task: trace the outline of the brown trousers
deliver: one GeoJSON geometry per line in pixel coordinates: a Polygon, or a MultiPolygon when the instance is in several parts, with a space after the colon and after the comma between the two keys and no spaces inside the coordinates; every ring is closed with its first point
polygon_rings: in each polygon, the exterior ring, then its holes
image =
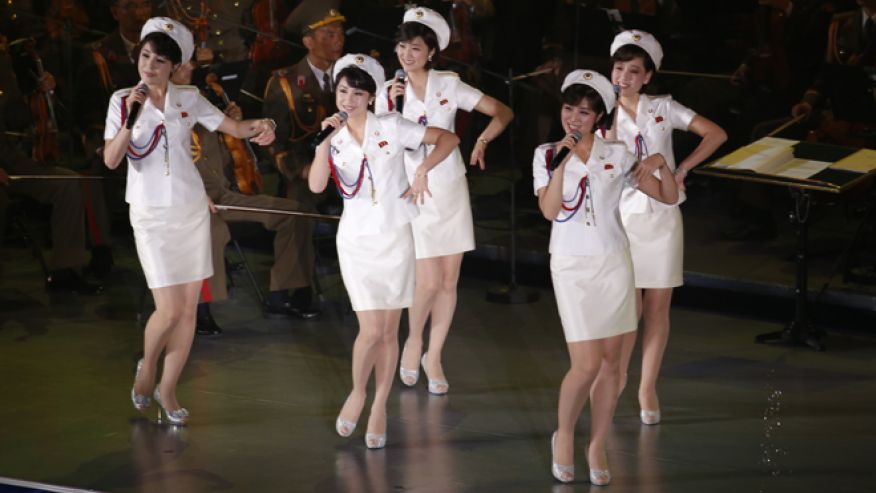
{"type": "MultiPolygon", "coordinates": [[[[12,195],[22,195],[30,197],[41,203],[51,205],[51,231],[53,250],[48,262],[50,270],[83,267],[88,260],[86,245],[86,236],[91,245],[109,245],[110,239],[109,218],[105,202],[102,183],[96,180],[72,180],[64,179],[52,180],[48,179],[30,180],[12,180],[7,191],[12,195]]],[[[76,175],[73,171],[65,168],[40,165],[28,159],[12,159],[5,164],[6,171],[11,175],[76,175]]]]}

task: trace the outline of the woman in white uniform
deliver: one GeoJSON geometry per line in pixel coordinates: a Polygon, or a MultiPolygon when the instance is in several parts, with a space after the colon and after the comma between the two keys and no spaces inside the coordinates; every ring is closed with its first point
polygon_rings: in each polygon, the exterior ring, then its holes
{"type": "Polygon", "coordinates": [[[144,335],[144,357],[138,363],[131,399],[136,409],[142,411],[151,405],[150,392],[162,408],[167,419],[174,424],[186,424],[189,413],[179,405],[176,396],[177,383],[188,356],[195,330],[195,312],[201,281],[212,276],[208,202],[201,179],[192,161],[190,146],[191,130],[195,123],[264,145],[274,140],[273,122],[265,120],[233,121],[205,100],[195,87],[175,85],[168,80],[182,62],[190,60],[193,52],[192,34],[185,26],[172,19],[159,17],[147,20],[141,32],[141,40],[135,50],[141,82],[137,87],[119,90],[112,95],[106,120],[104,158],[107,167],[114,170],[125,156],[128,160],[126,196],[139,259],[156,306],[146,325],[144,335]],[[159,385],[155,385],[157,360],[165,352],[163,373],[159,385]]]}
{"type": "Polygon", "coordinates": [[[617,400],[622,337],[636,328],[633,275],[628,243],[621,222],[619,208],[623,186],[630,183],[649,196],[666,203],[677,201],[677,185],[662,156],[656,153],[640,164],[622,143],[605,141],[594,136],[594,130],[609,118],[616,102],[612,86],[604,76],[589,70],[575,70],[566,76],[562,88],[561,122],[567,135],[562,141],[538,146],[533,161],[534,187],[543,216],[552,222],[550,245],[552,282],[571,362],[560,388],[558,407],[558,427],[551,440],[552,473],[558,481],[568,482],[574,479],[574,429],[587,399],[591,397],[591,438],[587,453],[590,481],[600,486],[611,481],[606,455],[606,440],[617,400]],[[659,169],[659,180],[651,174],[650,169],[659,169]],[[560,159],[559,166],[552,170],[552,164],[560,159]]]}
{"type": "MultiPolygon", "coordinates": [[[[717,125],[667,96],[649,96],[641,93],[643,86],[649,82],[662,61],[663,52],[657,40],[649,33],[632,30],[617,34],[611,46],[612,64],[611,81],[619,89],[618,108],[612,130],[607,137],[623,142],[640,160],[657,153],[664,155],[681,191],[679,200],[673,204],[663,204],[630,187],[624,191],[621,206],[622,220],[630,242],[637,292],[637,319],[643,319],[642,360],[641,379],[638,394],[641,421],[645,424],[658,424],[661,418],[656,389],[656,383],[669,335],[669,312],[673,288],[682,285],[683,235],[682,216],[678,206],[684,199],[684,180],[689,171],[711,155],[727,138],[726,133],[717,125]],[[693,132],[703,138],[696,149],[676,166],[672,146],[672,133],[675,129],[693,132]]],[[[619,392],[625,388],[629,364],[636,339],[636,331],[624,337],[619,392]]]]}
{"type": "MultiPolygon", "coordinates": [[[[437,395],[446,394],[449,388],[441,362],[442,351],[456,307],[458,281],[463,254],[475,248],[472,215],[464,161],[458,148],[452,154],[429,172],[429,181],[434,187],[430,200],[420,206],[420,214],[413,223],[416,263],[415,298],[409,312],[409,332],[402,354],[399,370],[400,380],[409,387],[417,383],[421,365],[427,376],[429,392],[437,395]],[[428,351],[421,356],[424,326],[431,315],[428,351]]],[[[438,71],[431,68],[440,50],[446,48],[450,39],[450,27],[440,14],[428,8],[412,8],[405,13],[396,37],[398,59],[406,77],[388,82],[376,104],[376,113],[399,112],[407,119],[418,123],[454,131],[457,110],[477,111],[492,118],[475,143],[468,163],[484,169],[484,155],[487,145],[499,135],[513,118],[513,113],[506,105],[461,81],[456,73],[449,71],[438,71]]],[[[405,163],[408,177],[412,180],[429,150],[428,145],[405,153],[405,163]]]]}
{"type": "Polygon", "coordinates": [[[369,110],[378,88],[383,87],[385,75],[379,63],[367,55],[349,54],[338,60],[333,67],[338,113],[326,119],[321,126],[336,129],[317,148],[308,178],[310,189],[315,193],[323,192],[331,175],[345,202],[337,236],[337,247],[342,277],[359,324],[359,333],[353,346],[352,365],[353,388],[336,419],[336,431],[345,438],[353,433],[366,400],[366,387],[373,369],[375,376],[375,392],[365,437],[367,448],[383,448],[386,442],[386,405],[398,357],[398,327],[401,311],[412,304],[414,292],[414,247],[410,224],[418,214],[417,204],[430,194],[427,172],[446,158],[459,142],[455,135],[442,129],[418,125],[394,113],[377,116],[369,110]],[[422,144],[434,146],[415,173],[410,185],[404,169],[403,153],[422,144]]]}

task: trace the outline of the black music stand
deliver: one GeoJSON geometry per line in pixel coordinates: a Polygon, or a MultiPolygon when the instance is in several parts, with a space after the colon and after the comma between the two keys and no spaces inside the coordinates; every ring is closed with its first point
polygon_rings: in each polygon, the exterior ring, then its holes
{"type": "MultiPolygon", "coordinates": [[[[791,194],[793,201],[789,215],[789,219],[795,228],[796,244],[795,262],[796,266],[794,295],[795,305],[794,317],[783,330],[761,334],[755,337],[755,343],[773,343],[788,346],[805,346],[820,351],[826,350],[822,340],[824,333],[816,328],[809,320],[808,303],[808,231],[813,191],[822,192],[840,195],[864,183],[876,174],[872,170],[867,173],[861,173],[830,168],[824,170],[807,179],[794,178],[754,172],[750,170],[737,170],[716,166],[720,159],[694,171],[700,174],[722,178],[787,187],[791,194]]],[[[806,159],[814,159],[813,152],[818,156],[832,156],[834,161],[844,154],[849,156],[854,150],[835,146],[801,143],[795,146],[795,157],[806,159]]]]}

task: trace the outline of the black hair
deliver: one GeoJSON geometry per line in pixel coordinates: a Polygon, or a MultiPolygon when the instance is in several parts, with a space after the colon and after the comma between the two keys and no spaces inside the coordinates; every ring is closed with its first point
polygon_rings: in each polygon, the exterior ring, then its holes
{"type": "Polygon", "coordinates": [[[619,47],[611,57],[612,66],[616,62],[628,62],[638,57],[643,59],[645,70],[652,72],[656,72],[656,66],[650,55],[643,49],[638,46],[629,44],[619,47]]]}
{"type": "MultiPolygon", "coordinates": [[[[421,37],[430,51],[434,50],[435,56],[440,52],[440,49],[436,33],[426,25],[419,22],[405,22],[400,25],[397,31],[395,39],[396,43],[409,42],[413,40],[417,37],[421,37]]],[[[428,59],[424,67],[431,70],[433,62],[428,59]]]]}
{"type": "Polygon", "coordinates": [[[342,69],[337,75],[335,79],[335,86],[336,88],[342,79],[346,79],[348,85],[354,89],[363,90],[374,96],[377,90],[375,81],[366,71],[356,66],[351,65],[342,69]]]}
{"type": "Polygon", "coordinates": [[[592,111],[598,114],[602,113],[602,117],[594,123],[591,132],[595,132],[597,128],[611,129],[612,118],[613,114],[606,111],[605,104],[601,96],[593,87],[583,84],[573,84],[566,89],[562,94],[562,102],[567,105],[576,106],[580,104],[582,100],[586,99],[592,111]]]}
{"type": "Polygon", "coordinates": [[[174,66],[182,62],[182,53],[178,44],[168,35],[162,32],[157,31],[148,34],[137,44],[133,52],[135,60],[139,59],[140,52],[146,44],[151,44],[154,53],[171,61],[174,66]]]}

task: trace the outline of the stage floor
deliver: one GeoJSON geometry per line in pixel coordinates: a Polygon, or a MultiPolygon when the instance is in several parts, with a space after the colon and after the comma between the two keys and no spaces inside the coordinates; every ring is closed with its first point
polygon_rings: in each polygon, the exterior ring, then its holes
{"type": "MultiPolygon", "coordinates": [[[[0,477],[113,492],[301,491],[528,492],[600,491],[645,493],[728,492],[876,491],[876,476],[872,471],[876,438],[876,342],[871,332],[829,333],[827,353],[753,344],[754,335],[782,328],[773,323],[686,309],[672,310],[673,329],[660,386],[664,422],[652,427],[640,425],[634,384],[620,399],[608,448],[614,480],[608,488],[591,487],[586,478],[585,448],[590,425],[587,410],[579,423],[576,443],[578,479],[573,485],[557,485],[550,475],[549,437],[554,428],[558,385],[569,363],[551,291],[541,288],[538,303],[512,306],[492,305],[483,299],[490,282],[464,277],[459,289],[459,308],[443,360],[452,388],[448,397],[429,396],[423,380],[412,390],[396,381],[389,405],[388,442],[385,450],[369,451],[364,444],[365,413],[352,439],[337,437],[333,423],[350,387],[350,352],[357,328],[336,273],[321,277],[327,294],[324,317],[313,322],[264,320],[243,275],[236,274],[232,299],[213,308],[225,335],[197,338],[180,386],[179,399],[193,414],[187,428],[158,425],[132,410],[129,397],[133,367],[142,343],[136,316],[141,277],[130,246],[116,245],[117,268],[103,297],[48,296],[42,287],[36,264],[22,248],[2,248],[0,287],[0,477]]],[[[253,251],[249,259],[263,280],[271,259],[253,251]]],[[[638,376],[638,363],[633,364],[631,382],[638,376]]]]}

